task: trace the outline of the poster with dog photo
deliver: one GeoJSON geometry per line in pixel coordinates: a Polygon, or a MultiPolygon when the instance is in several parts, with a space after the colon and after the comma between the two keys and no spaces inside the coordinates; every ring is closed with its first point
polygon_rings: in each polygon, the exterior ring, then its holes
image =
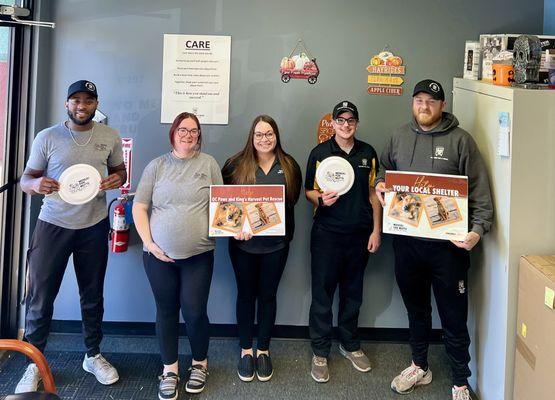
{"type": "Polygon", "coordinates": [[[385,184],[390,191],[384,194],[386,203],[383,215],[383,232],[417,237],[450,240],[464,240],[468,231],[468,178],[464,176],[396,171],[387,171],[385,184]]]}
{"type": "Polygon", "coordinates": [[[284,185],[212,185],[210,189],[209,230],[209,237],[217,237],[234,236],[241,232],[248,232],[256,236],[285,236],[285,190],[284,185]]]}

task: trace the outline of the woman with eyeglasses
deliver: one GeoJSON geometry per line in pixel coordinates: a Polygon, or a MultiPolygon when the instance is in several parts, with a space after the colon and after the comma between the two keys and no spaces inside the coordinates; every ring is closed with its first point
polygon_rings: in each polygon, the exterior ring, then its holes
{"type": "Polygon", "coordinates": [[[209,322],[207,314],[207,304],[213,269],[215,241],[208,237],[209,189],[210,185],[223,183],[218,164],[212,156],[201,152],[201,129],[199,121],[194,114],[183,112],[175,118],[169,132],[169,138],[172,150],[150,162],[145,169],[137,189],[133,206],[133,216],[137,230],[143,242],[143,255],[144,267],[153,292],[157,308],[156,319],[156,330],[164,369],[160,379],[158,396],[160,400],[177,399],[179,378],[178,365],[178,329],[180,308],[185,322],[192,352],[192,364],[185,390],[191,394],[203,391],[208,373],[207,356],[209,341],[209,322]]]}
{"type": "Polygon", "coordinates": [[[241,353],[238,365],[238,376],[243,381],[253,381],[255,373],[259,381],[267,381],[272,377],[273,368],[269,352],[270,339],[276,316],[276,294],[280,280],[286,264],[291,239],[294,231],[294,206],[298,200],[302,182],[301,171],[296,161],[282,149],[278,127],[274,119],[266,115],[260,115],[254,119],[244,149],[225,162],[222,172],[225,184],[274,184],[285,185],[286,206],[285,210],[286,236],[259,236],[253,237],[248,233],[243,232],[229,240],[229,252],[236,278],[238,292],[236,307],[241,353]],[[253,348],[253,332],[256,302],[258,330],[256,357],[253,348]]]}

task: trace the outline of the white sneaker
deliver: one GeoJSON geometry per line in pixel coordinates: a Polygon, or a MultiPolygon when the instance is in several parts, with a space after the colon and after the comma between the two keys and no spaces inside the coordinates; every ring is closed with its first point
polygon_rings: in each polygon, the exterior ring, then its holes
{"type": "Polygon", "coordinates": [[[30,363],[27,367],[25,372],[15,388],[15,394],[30,392],[36,392],[39,384],[41,380],[40,374],[38,368],[35,363],[30,363]]]}
{"type": "Polygon", "coordinates": [[[454,386],[452,389],[452,399],[455,400],[472,400],[469,392],[468,388],[460,389],[456,389],[454,386]]]}
{"type": "Polygon", "coordinates": [[[104,385],[111,385],[119,380],[119,376],[117,371],[100,353],[92,357],[88,357],[85,353],[85,355],[82,366],[85,371],[91,373],[96,377],[97,381],[104,385]]]}
{"type": "Polygon", "coordinates": [[[426,385],[432,382],[432,373],[430,369],[426,371],[417,366],[412,363],[409,367],[402,371],[399,375],[395,377],[391,383],[391,389],[395,392],[401,394],[407,394],[413,391],[416,386],[426,385]]]}

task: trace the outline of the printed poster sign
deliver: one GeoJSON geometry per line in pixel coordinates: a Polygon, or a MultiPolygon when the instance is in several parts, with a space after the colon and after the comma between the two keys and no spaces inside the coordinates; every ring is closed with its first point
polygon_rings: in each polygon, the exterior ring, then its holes
{"type": "Polygon", "coordinates": [[[317,131],[317,144],[319,144],[330,139],[335,133],[332,123],[332,114],[328,113],[320,120],[317,131]]]}
{"type": "Polygon", "coordinates": [[[374,95],[384,95],[401,96],[403,93],[403,88],[400,86],[405,82],[401,76],[405,75],[405,67],[403,64],[403,59],[399,56],[395,55],[391,52],[385,50],[371,57],[369,66],[367,68],[368,74],[368,85],[367,93],[374,95]]]}
{"type": "Polygon", "coordinates": [[[123,158],[126,169],[127,175],[127,180],[120,188],[121,191],[129,192],[131,190],[132,168],[132,160],[133,142],[133,138],[122,138],[122,142],[123,158]]]}
{"type": "Polygon", "coordinates": [[[209,227],[209,237],[217,237],[234,236],[241,232],[248,232],[256,236],[285,236],[285,185],[211,185],[210,190],[209,227]]]}
{"type": "Polygon", "coordinates": [[[416,172],[387,171],[385,183],[390,192],[385,193],[386,204],[383,215],[383,232],[387,233],[419,237],[461,241],[465,239],[468,231],[468,178],[464,176],[420,173],[416,172]]]}
{"type": "Polygon", "coordinates": [[[192,112],[197,116],[202,124],[227,124],[229,113],[230,59],[231,55],[231,36],[191,35],[165,34],[164,39],[161,123],[171,123],[178,114],[184,111],[192,112]]]}

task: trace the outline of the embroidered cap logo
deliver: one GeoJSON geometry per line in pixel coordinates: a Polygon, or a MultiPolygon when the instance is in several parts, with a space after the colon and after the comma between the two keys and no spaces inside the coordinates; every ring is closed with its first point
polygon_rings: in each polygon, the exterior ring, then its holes
{"type": "Polygon", "coordinates": [[[466,289],[465,290],[465,285],[464,280],[460,280],[458,284],[458,289],[460,294],[464,294],[466,289]]]}

